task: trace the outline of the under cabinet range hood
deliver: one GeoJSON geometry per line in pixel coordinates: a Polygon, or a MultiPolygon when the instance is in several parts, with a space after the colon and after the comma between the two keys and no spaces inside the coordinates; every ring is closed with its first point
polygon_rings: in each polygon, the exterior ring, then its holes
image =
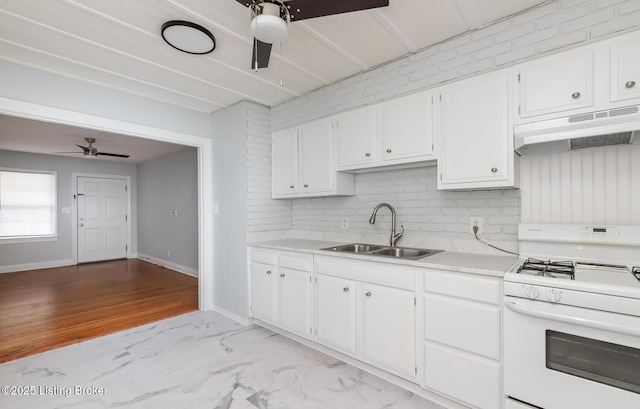
{"type": "Polygon", "coordinates": [[[626,107],[587,113],[514,126],[515,150],[519,155],[560,152],[584,148],[622,144],[640,144],[640,106],[635,105],[626,107]]]}

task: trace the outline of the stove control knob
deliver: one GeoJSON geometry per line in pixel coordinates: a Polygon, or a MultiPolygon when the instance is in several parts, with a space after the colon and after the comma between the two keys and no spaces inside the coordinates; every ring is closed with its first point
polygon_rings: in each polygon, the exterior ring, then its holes
{"type": "Polygon", "coordinates": [[[556,303],[560,300],[561,296],[561,292],[553,289],[551,290],[549,290],[546,294],[546,298],[551,302],[556,303]]]}
{"type": "Polygon", "coordinates": [[[537,299],[539,297],[539,293],[538,289],[533,286],[526,286],[525,289],[525,295],[529,298],[533,299],[537,299]]]}

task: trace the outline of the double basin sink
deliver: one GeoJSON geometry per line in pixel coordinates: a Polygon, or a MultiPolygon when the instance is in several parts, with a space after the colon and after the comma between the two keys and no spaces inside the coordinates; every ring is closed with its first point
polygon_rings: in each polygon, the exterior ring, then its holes
{"type": "Polygon", "coordinates": [[[324,248],[324,250],[347,253],[362,254],[366,255],[390,257],[401,259],[410,259],[414,260],[433,255],[443,251],[440,250],[400,247],[395,247],[357,243],[353,243],[339,246],[324,248]]]}

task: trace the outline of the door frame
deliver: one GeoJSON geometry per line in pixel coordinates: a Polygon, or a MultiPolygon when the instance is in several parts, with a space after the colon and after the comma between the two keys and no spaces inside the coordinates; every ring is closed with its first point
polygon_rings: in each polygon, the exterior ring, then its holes
{"type": "Polygon", "coordinates": [[[81,173],[72,172],[71,176],[72,182],[73,205],[71,210],[72,244],[72,260],[73,264],[78,264],[78,248],[77,225],[77,205],[78,201],[77,197],[78,189],[78,177],[84,177],[106,179],[112,179],[125,180],[127,187],[126,208],[127,206],[127,228],[126,239],[127,243],[126,258],[135,258],[138,254],[132,254],[131,249],[132,240],[131,221],[132,217],[131,204],[131,180],[130,176],[120,175],[113,175],[81,173]]]}
{"type": "Polygon", "coordinates": [[[200,227],[198,231],[198,286],[199,310],[214,310],[216,304],[213,297],[215,281],[214,260],[215,245],[214,240],[214,204],[213,143],[211,138],[159,128],[88,114],[48,106],[4,97],[0,97],[0,113],[12,116],[85,128],[94,129],[142,138],[178,144],[197,148],[198,167],[198,223],[200,227]]]}

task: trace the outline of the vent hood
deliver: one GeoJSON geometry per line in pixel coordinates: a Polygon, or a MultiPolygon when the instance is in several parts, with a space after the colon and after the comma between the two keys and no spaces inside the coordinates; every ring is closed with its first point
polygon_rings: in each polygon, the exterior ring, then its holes
{"type": "Polygon", "coordinates": [[[559,152],[577,149],[608,145],[640,143],[640,105],[593,112],[514,126],[515,151],[521,155],[543,153],[559,152]]]}

